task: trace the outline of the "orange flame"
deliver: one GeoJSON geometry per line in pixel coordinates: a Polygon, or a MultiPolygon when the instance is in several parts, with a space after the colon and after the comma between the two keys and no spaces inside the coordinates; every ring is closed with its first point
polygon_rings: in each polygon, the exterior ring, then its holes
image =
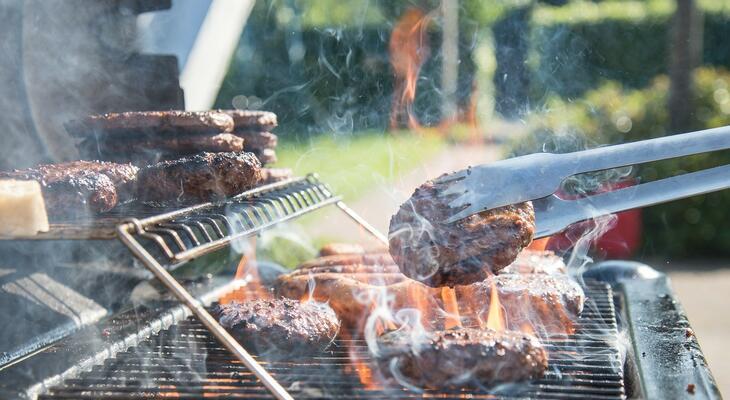
{"type": "Polygon", "coordinates": [[[236,301],[242,302],[248,300],[258,298],[271,298],[271,294],[264,286],[261,281],[258,271],[258,265],[256,259],[256,238],[251,238],[251,250],[249,254],[243,254],[238,264],[234,277],[235,280],[242,280],[244,279],[248,281],[245,287],[222,296],[220,300],[220,304],[227,304],[236,301]]]}
{"type": "Polygon", "coordinates": [[[536,333],[533,327],[530,323],[529,323],[526,322],[521,325],[521,332],[535,336],[537,334],[536,333]]]}
{"type": "Polygon", "coordinates": [[[447,329],[459,328],[463,327],[459,311],[459,307],[455,290],[453,288],[443,287],[441,291],[441,295],[446,313],[444,324],[444,328],[447,329]]]}
{"type": "Polygon", "coordinates": [[[407,291],[409,300],[412,305],[412,307],[420,311],[421,315],[421,322],[424,326],[428,325],[431,318],[429,307],[429,298],[431,295],[428,291],[423,289],[423,287],[417,284],[407,285],[407,291]]]}
{"type": "Polygon", "coordinates": [[[416,94],[417,82],[421,67],[429,55],[429,47],[426,34],[426,30],[431,18],[416,7],[411,7],[405,11],[394,27],[389,42],[390,61],[395,75],[395,87],[390,122],[391,129],[396,129],[400,127],[400,117],[405,111],[408,127],[418,131],[421,127],[412,111],[412,106],[416,94]]]}
{"type": "Polygon", "coordinates": [[[487,328],[492,329],[496,331],[505,331],[505,323],[501,303],[500,303],[498,291],[494,280],[491,280],[491,286],[490,301],[486,325],[487,328]]]}

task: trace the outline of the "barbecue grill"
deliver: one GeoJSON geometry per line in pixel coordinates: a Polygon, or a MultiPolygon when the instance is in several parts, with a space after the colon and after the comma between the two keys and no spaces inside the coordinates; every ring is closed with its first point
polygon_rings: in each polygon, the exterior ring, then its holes
{"type": "MultiPolygon", "coordinates": [[[[49,233],[24,245],[55,243],[74,237],[73,243],[93,243],[88,240],[117,235],[129,250],[184,302],[169,298],[118,308],[110,317],[84,326],[56,330],[56,337],[30,335],[27,343],[12,354],[6,354],[0,372],[0,397],[54,399],[105,398],[270,398],[269,390],[220,340],[219,332],[196,316],[197,308],[209,310],[225,295],[252,295],[249,281],[218,277],[196,277],[184,287],[170,273],[190,264],[192,260],[228,247],[234,242],[326,206],[335,206],[380,241],[385,238],[344,204],[340,198],[314,175],[256,188],[222,203],[210,203],[150,216],[148,210],[126,209],[127,215],[113,215],[101,220],[77,225],[55,224],[49,233]]],[[[377,374],[371,367],[366,344],[362,339],[340,339],[319,355],[272,361],[254,354],[254,358],[283,388],[296,398],[380,398],[387,396],[402,398],[582,398],[617,399],[641,397],[665,398],[691,392],[698,398],[720,398],[719,392],[684,314],[668,286],[667,278],[645,265],[628,262],[607,262],[592,266],[581,280],[588,300],[573,335],[550,335],[542,340],[550,355],[549,372],[539,380],[504,387],[415,392],[373,376],[372,382],[363,382],[362,374],[377,374]]],[[[149,275],[141,274],[136,282],[149,279],[149,275]]]]}

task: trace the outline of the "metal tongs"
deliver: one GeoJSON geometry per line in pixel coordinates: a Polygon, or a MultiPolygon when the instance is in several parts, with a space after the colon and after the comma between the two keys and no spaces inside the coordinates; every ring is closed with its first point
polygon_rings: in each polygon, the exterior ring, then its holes
{"type": "Polygon", "coordinates": [[[537,153],[469,168],[437,179],[435,184],[443,188],[439,195],[453,197],[449,204],[457,212],[447,220],[453,222],[482,211],[531,200],[535,208],[536,218],[535,238],[545,237],[562,231],[571,224],[621,211],[647,206],[730,188],[730,164],[654,181],[572,200],[559,198],[556,194],[564,180],[573,175],[721,150],[730,148],[730,126],[718,128],[562,154],[537,153]]]}

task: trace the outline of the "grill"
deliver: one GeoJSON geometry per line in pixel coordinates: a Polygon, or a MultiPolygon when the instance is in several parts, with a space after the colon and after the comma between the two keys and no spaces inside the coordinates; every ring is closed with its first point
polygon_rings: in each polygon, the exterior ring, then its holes
{"type": "MultiPolygon", "coordinates": [[[[161,331],[74,378],[52,387],[40,399],[103,399],[169,397],[189,399],[205,397],[218,398],[269,398],[268,392],[254,376],[222,347],[202,324],[191,316],[181,322],[161,331]]],[[[625,399],[623,364],[611,287],[604,283],[589,280],[584,287],[588,300],[585,311],[578,321],[575,334],[552,336],[542,341],[550,355],[549,372],[541,379],[508,389],[511,393],[499,398],[534,397],[549,399],[625,399]]],[[[361,340],[338,340],[327,351],[310,358],[284,361],[262,362],[266,369],[297,398],[382,398],[386,396],[401,398],[465,398],[494,398],[495,394],[483,389],[415,392],[379,384],[369,387],[362,384],[357,370],[370,364],[366,343],[361,340]]]]}
{"type": "MultiPolygon", "coordinates": [[[[247,293],[247,281],[217,276],[205,277],[205,272],[187,277],[185,288],[172,275],[180,266],[190,266],[193,259],[225,249],[238,239],[253,236],[277,224],[332,204],[381,242],[386,239],[348,207],[314,175],[257,188],[222,203],[208,203],[152,216],[141,211],[112,217],[118,224],[113,233],[178,299],[109,310],[110,318],[73,332],[55,329],[42,338],[30,337],[30,345],[17,352],[0,367],[0,398],[80,399],[157,398],[270,398],[271,387],[256,369],[261,367],[296,398],[483,398],[607,399],[676,397],[694,384],[695,398],[719,398],[719,392],[685,317],[669,288],[667,278],[647,266],[629,262],[604,263],[590,267],[582,280],[588,300],[573,335],[552,335],[541,340],[549,353],[549,372],[540,380],[495,388],[470,388],[457,390],[414,392],[371,376],[372,384],[362,377],[371,361],[364,340],[338,340],[324,353],[309,357],[274,361],[255,355],[252,360],[238,343],[227,341],[226,334],[207,312],[219,299],[232,293],[247,293]]],[[[97,235],[99,226],[78,224],[69,237],[68,225],[56,225],[47,239],[72,239],[97,235]]],[[[85,240],[57,241],[36,239],[28,242],[76,242],[81,248],[90,244],[85,240]]],[[[107,285],[123,285],[116,278],[107,280],[107,285]]],[[[132,284],[149,278],[136,278],[132,284]]],[[[128,265],[129,271],[140,271],[128,265]]]]}

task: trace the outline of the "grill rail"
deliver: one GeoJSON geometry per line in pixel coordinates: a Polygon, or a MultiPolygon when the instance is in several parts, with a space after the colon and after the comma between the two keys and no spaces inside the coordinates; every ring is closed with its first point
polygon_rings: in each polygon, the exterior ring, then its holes
{"type": "MultiPolygon", "coordinates": [[[[263,357],[256,357],[261,365],[296,398],[382,398],[390,395],[399,398],[459,398],[492,399],[497,398],[594,399],[625,399],[622,351],[620,347],[612,291],[609,285],[597,282],[587,282],[584,287],[587,297],[586,310],[578,321],[575,334],[550,336],[542,341],[549,353],[549,370],[543,378],[511,387],[508,392],[497,393],[481,388],[416,392],[378,381],[369,387],[362,383],[358,373],[371,364],[366,343],[362,340],[338,340],[326,351],[313,357],[270,362],[263,357]]],[[[216,398],[270,398],[270,394],[253,374],[222,346],[198,320],[191,317],[142,341],[135,346],[95,366],[90,370],[49,389],[40,399],[86,399],[155,398],[170,397],[188,399],[207,397],[216,398]]]]}

